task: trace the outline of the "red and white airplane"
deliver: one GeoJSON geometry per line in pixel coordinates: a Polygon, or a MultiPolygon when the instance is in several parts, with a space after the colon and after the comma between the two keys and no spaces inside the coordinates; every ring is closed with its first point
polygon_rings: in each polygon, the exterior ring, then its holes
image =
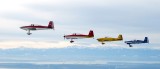
{"type": "Polygon", "coordinates": [[[71,43],[75,42],[72,40],[74,39],[87,38],[93,38],[94,36],[94,32],[91,30],[90,30],[88,35],[80,34],[74,33],[71,35],[64,35],[64,40],[66,38],[67,39],[71,39],[70,43],[71,43]]]}
{"type": "Polygon", "coordinates": [[[37,30],[43,30],[50,29],[54,29],[54,25],[53,21],[50,21],[48,25],[49,26],[44,26],[32,24],[28,26],[24,26],[20,27],[22,29],[28,31],[27,35],[28,34],[29,35],[33,34],[29,32],[32,30],[34,31],[37,30]]]}

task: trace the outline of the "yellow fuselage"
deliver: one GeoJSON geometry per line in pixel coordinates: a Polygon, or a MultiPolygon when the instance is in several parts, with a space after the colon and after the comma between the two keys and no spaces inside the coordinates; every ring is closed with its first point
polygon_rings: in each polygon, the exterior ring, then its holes
{"type": "Polygon", "coordinates": [[[104,38],[100,38],[96,39],[100,42],[111,41],[119,41],[123,39],[119,38],[112,38],[106,37],[104,38]]]}

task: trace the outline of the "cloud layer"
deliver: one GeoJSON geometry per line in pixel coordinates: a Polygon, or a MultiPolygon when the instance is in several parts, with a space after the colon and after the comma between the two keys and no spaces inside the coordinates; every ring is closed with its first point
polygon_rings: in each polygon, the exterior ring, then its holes
{"type": "MultiPolygon", "coordinates": [[[[0,14],[3,16],[0,16],[0,32],[1,30],[0,38],[1,42],[0,43],[1,48],[5,49],[10,48],[16,48],[24,46],[24,47],[31,48],[59,48],[71,46],[75,46],[73,45],[75,44],[69,44],[69,39],[67,43],[63,39],[63,34],[82,33],[87,34],[90,29],[94,30],[95,34],[95,38],[104,37],[106,36],[117,37],[118,34],[123,34],[125,39],[125,40],[142,39],[146,36],[148,36],[150,40],[150,47],[159,49],[160,42],[159,44],[160,37],[158,39],[160,32],[158,31],[160,23],[159,25],[160,20],[159,19],[160,14],[159,5],[160,7],[159,1],[155,0],[149,1],[151,0],[126,0],[98,0],[94,1],[90,0],[66,0],[39,0],[38,2],[35,0],[23,0],[25,1],[17,0],[12,1],[8,0],[6,0],[0,3],[0,14]],[[26,31],[19,29],[20,26],[29,25],[33,23],[34,24],[47,25],[50,20],[54,21],[55,25],[55,31],[47,30],[49,31],[39,31],[33,32],[33,36],[28,36],[26,35],[26,31]],[[53,42],[53,43],[50,41],[56,41],[57,43],[53,42]]],[[[95,40],[81,39],[83,40],[75,40],[79,43],[75,45],[81,46],[87,46],[99,47],[101,43],[99,43],[95,40]]],[[[123,42],[114,42],[106,45],[107,46],[119,46],[123,48],[123,47],[127,48],[123,42]]]]}

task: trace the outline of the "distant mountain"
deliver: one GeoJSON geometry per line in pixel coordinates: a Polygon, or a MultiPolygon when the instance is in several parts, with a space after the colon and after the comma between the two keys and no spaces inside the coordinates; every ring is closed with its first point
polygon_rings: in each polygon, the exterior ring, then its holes
{"type": "Polygon", "coordinates": [[[104,47],[96,48],[91,48],[75,47],[59,48],[41,49],[26,48],[22,47],[23,48],[6,49],[7,50],[1,49],[0,52],[0,61],[3,62],[37,62],[79,62],[83,61],[90,62],[101,62],[118,61],[140,61],[155,62],[160,61],[160,50],[144,49],[130,49],[108,48],[104,47]]]}

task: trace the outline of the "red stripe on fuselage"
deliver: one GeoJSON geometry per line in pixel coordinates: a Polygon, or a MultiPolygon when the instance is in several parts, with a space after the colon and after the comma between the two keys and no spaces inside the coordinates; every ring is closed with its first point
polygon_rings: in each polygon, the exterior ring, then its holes
{"type": "Polygon", "coordinates": [[[74,38],[74,36],[78,37],[82,37],[87,36],[89,35],[65,35],[65,37],[68,37],[73,36],[74,38]]]}
{"type": "Polygon", "coordinates": [[[48,28],[48,26],[22,26],[24,27],[20,27],[23,28],[48,28]]]}
{"type": "Polygon", "coordinates": [[[20,27],[21,29],[28,30],[41,30],[50,29],[52,29],[47,27],[49,26],[22,26],[24,27],[20,27]]]}
{"type": "Polygon", "coordinates": [[[86,38],[92,38],[87,35],[65,35],[64,37],[67,39],[73,39],[86,38]]]}

